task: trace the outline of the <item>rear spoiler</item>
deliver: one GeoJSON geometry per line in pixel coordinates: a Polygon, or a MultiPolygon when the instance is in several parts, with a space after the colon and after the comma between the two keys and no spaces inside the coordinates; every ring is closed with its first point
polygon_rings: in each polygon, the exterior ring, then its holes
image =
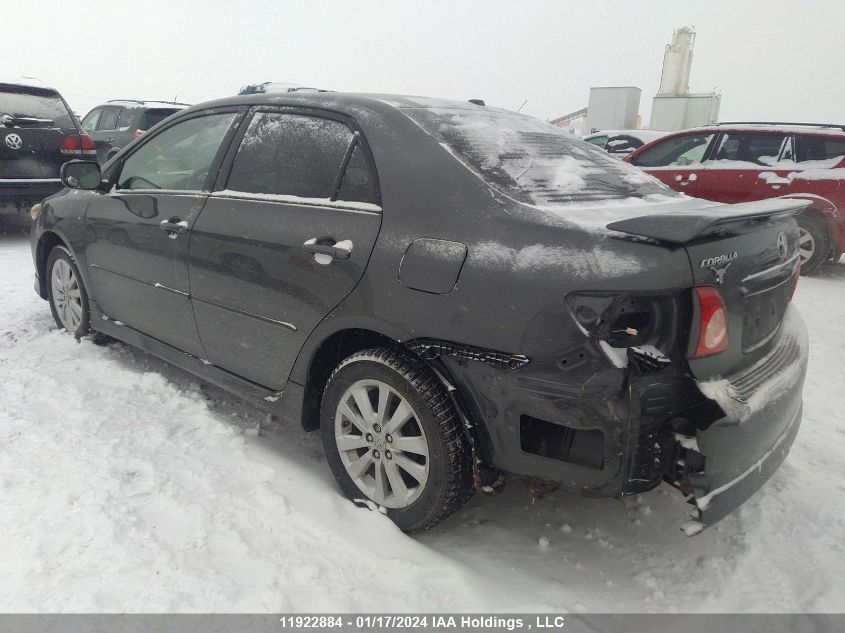
{"type": "Polygon", "coordinates": [[[712,233],[721,226],[739,221],[754,220],[761,220],[773,217],[795,215],[812,203],[805,200],[779,198],[736,204],[717,204],[693,210],[651,214],[606,224],[607,229],[677,244],[683,244],[712,233]]]}

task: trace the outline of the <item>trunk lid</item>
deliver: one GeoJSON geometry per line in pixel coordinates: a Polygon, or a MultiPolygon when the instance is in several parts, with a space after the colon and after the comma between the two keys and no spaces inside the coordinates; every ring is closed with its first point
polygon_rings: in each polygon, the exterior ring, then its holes
{"type": "Polygon", "coordinates": [[[74,120],[58,93],[51,89],[0,83],[0,180],[45,179],[58,179],[60,166],[69,158],[61,153],[61,144],[66,135],[78,133],[74,120]]]}
{"type": "MultiPolygon", "coordinates": [[[[607,224],[610,229],[684,246],[689,258],[695,286],[712,286],[718,289],[726,307],[728,326],[728,346],[722,353],[689,360],[690,369],[698,380],[736,373],[763,357],[775,342],[789,302],[798,268],[798,229],[792,216],[807,206],[807,201],[779,199],[733,205],[712,205],[689,211],[658,213],[607,224]]],[[[687,355],[693,354],[698,337],[698,307],[693,297],[693,323],[687,355]]]]}
{"type": "Polygon", "coordinates": [[[4,138],[0,145],[0,179],[37,179],[58,178],[61,165],[71,158],[61,155],[60,147],[66,133],[61,129],[53,128],[24,126],[0,127],[0,137],[4,138]]]}

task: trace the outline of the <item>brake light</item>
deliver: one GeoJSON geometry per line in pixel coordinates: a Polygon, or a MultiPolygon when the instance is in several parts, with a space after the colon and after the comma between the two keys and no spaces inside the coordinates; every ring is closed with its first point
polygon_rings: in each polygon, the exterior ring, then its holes
{"type": "Polygon", "coordinates": [[[690,358],[695,359],[720,353],[727,347],[728,339],[728,328],[726,308],[719,292],[715,287],[709,286],[694,287],[699,305],[699,334],[695,352],[690,358]]]}
{"type": "Polygon", "coordinates": [[[60,146],[60,151],[62,154],[75,156],[88,155],[96,155],[96,147],[92,138],[86,134],[71,134],[64,137],[60,146]]]}

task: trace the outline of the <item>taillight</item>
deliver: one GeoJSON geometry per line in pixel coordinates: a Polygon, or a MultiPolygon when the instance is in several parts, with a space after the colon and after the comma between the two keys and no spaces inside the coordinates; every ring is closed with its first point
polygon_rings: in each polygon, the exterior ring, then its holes
{"type": "Polygon", "coordinates": [[[712,355],[722,352],[727,347],[728,339],[728,328],[726,308],[720,294],[716,288],[711,286],[701,286],[694,288],[699,304],[699,336],[695,351],[690,358],[694,359],[712,355]]]}
{"type": "Polygon", "coordinates": [[[96,155],[96,147],[92,138],[86,134],[71,134],[64,137],[60,146],[60,151],[62,154],[75,156],[88,155],[96,155]]]}

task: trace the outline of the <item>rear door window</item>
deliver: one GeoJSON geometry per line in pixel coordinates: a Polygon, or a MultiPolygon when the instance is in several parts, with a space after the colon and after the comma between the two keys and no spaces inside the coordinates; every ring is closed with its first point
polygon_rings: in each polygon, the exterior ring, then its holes
{"type": "Polygon", "coordinates": [[[714,136],[714,133],[701,133],[699,134],[689,134],[668,139],[646,150],[635,159],[634,164],[640,167],[681,167],[700,164],[704,159],[707,150],[714,136]]]}
{"type": "Polygon", "coordinates": [[[722,137],[714,157],[717,166],[721,163],[726,162],[728,167],[742,168],[742,166],[732,164],[737,162],[772,167],[778,163],[782,153],[788,144],[788,136],[784,134],[744,133],[726,133],[722,137]]]}
{"type": "Polygon", "coordinates": [[[123,108],[121,111],[117,121],[117,129],[120,131],[125,131],[129,130],[135,117],[136,109],[132,108],[123,108]]]}
{"type": "Polygon", "coordinates": [[[337,195],[337,199],[342,201],[359,202],[379,204],[379,201],[373,166],[367,153],[360,142],[356,142],[345,171],[337,195]]]}
{"type": "Polygon", "coordinates": [[[122,108],[111,106],[102,108],[102,113],[96,130],[108,131],[117,130],[117,124],[122,108]]]}
{"type": "Polygon", "coordinates": [[[250,122],[235,156],[226,187],[229,191],[320,199],[338,199],[363,202],[375,202],[375,192],[370,166],[359,139],[347,125],[336,120],[300,114],[273,112],[257,112],[250,122]],[[341,172],[346,162],[348,166],[341,178],[341,172]]]}
{"type": "Polygon", "coordinates": [[[69,129],[76,128],[73,120],[65,104],[57,92],[51,89],[21,86],[13,84],[0,84],[0,116],[9,115],[14,121],[14,125],[22,127],[47,127],[69,129]]]}
{"type": "Polygon", "coordinates": [[[189,191],[198,191],[202,190],[213,162],[230,126],[236,117],[236,113],[223,113],[193,118],[176,124],[153,136],[126,160],[120,173],[118,189],[159,189],[189,191]]]}

